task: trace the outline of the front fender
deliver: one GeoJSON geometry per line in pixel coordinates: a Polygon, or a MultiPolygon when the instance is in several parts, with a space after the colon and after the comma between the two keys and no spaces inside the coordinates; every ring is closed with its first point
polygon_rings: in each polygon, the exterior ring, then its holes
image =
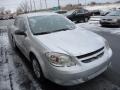
{"type": "MultiPolygon", "coordinates": [[[[35,55],[39,63],[43,73],[46,78],[46,72],[47,72],[45,64],[45,61],[42,57],[38,51],[39,50],[37,50],[33,48],[31,48],[30,51],[31,52],[35,55]]],[[[29,55],[29,59],[30,61],[30,57],[29,55]]],[[[30,54],[30,53],[29,52],[29,54],[30,54]]]]}

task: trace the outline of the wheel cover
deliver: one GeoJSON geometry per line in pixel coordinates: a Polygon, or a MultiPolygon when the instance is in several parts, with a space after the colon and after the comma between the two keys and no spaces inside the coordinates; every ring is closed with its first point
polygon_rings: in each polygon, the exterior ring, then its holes
{"type": "Polygon", "coordinates": [[[82,23],[85,21],[83,20],[79,21],[82,23]]]}
{"type": "Polygon", "coordinates": [[[33,61],[33,68],[34,72],[38,79],[39,77],[40,79],[41,75],[40,71],[39,66],[35,59],[33,61]]]}
{"type": "Polygon", "coordinates": [[[85,22],[89,21],[88,20],[88,18],[85,18],[85,22]]]}

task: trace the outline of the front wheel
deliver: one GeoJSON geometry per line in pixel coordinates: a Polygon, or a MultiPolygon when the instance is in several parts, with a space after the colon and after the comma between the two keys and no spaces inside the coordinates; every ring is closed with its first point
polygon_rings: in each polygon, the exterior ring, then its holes
{"type": "Polygon", "coordinates": [[[36,56],[32,57],[32,66],[35,78],[42,82],[44,81],[44,77],[40,66],[36,57],[34,57],[36,56]]]}
{"type": "Polygon", "coordinates": [[[86,18],[85,17],[84,22],[88,22],[88,20],[90,19],[86,18]]]}

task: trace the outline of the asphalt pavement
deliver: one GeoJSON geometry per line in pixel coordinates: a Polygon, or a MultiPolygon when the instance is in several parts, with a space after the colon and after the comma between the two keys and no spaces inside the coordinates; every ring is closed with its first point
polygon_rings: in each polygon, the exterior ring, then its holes
{"type": "Polygon", "coordinates": [[[111,47],[113,51],[113,55],[111,59],[112,61],[112,63],[108,70],[104,72],[104,73],[89,81],[82,84],[77,85],[73,86],[66,87],[57,85],[47,80],[44,81],[46,82],[41,83],[37,80],[34,77],[31,68],[30,64],[24,56],[19,50],[15,50],[11,47],[7,34],[7,30],[6,26],[9,25],[13,24],[13,20],[9,20],[5,21],[0,21],[0,90],[120,90],[120,50],[120,28],[116,28],[102,27],[98,24],[82,23],[78,24],[78,26],[94,32],[99,34],[107,39],[110,44],[110,48],[111,47]]]}

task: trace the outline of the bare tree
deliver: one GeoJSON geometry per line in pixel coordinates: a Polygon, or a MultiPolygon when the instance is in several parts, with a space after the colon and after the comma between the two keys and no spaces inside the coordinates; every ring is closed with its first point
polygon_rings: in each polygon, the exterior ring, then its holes
{"type": "Polygon", "coordinates": [[[45,0],[45,3],[47,9],[47,1],[45,0]]]}
{"type": "Polygon", "coordinates": [[[80,3],[79,0],[78,1],[78,5],[80,3]]]}
{"type": "Polygon", "coordinates": [[[11,10],[6,10],[6,12],[5,10],[6,14],[11,14],[11,10]]]}
{"type": "Polygon", "coordinates": [[[41,0],[39,0],[40,2],[40,9],[42,9],[42,4],[41,0]]]}
{"type": "MultiPolygon", "coordinates": [[[[34,0],[24,0],[24,2],[23,2],[19,5],[18,10],[18,11],[22,12],[21,11],[26,13],[31,11],[35,11],[39,8],[36,7],[36,1],[34,0]]],[[[42,7],[42,0],[39,0],[40,6],[40,10],[42,7]]],[[[47,4],[46,0],[45,1],[46,8],[47,8],[47,4]]]]}
{"type": "Polygon", "coordinates": [[[35,0],[33,0],[34,8],[35,12],[36,11],[36,7],[35,0]]]}
{"type": "Polygon", "coordinates": [[[23,12],[22,8],[18,7],[16,11],[16,13],[17,15],[23,13],[23,12]]]}
{"type": "Polygon", "coordinates": [[[30,0],[30,8],[32,12],[32,1],[30,0]]]}
{"type": "Polygon", "coordinates": [[[5,11],[5,7],[0,7],[0,13],[3,14],[4,14],[5,11]]]}
{"type": "Polygon", "coordinates": [[[96,5],[97,3],[93,1],[93,2],[90,3],[90,5],[96,5]]]}
{"type": "Polygon", "coordinates": [[[30,11],[30,6],[29,6],[27,1],[22,3],[21,3],[18,9],[19,10],[25,13],[26,13],[30,11]]]}
{"type": "Polygon", "coordinates": [[[58,0],[58,6],[60,9],[60,1],[58,0]]]}

